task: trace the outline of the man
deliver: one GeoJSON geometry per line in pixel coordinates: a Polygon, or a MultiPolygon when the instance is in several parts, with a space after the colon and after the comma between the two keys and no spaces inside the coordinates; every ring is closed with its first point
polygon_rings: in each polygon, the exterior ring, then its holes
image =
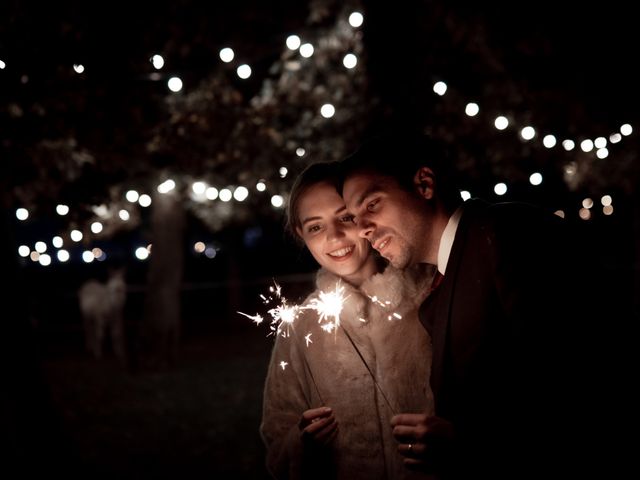
{"type": "Polygon", "coordinates": [[[561,218],[530,205],[513,203],[489,204],[480,200],[462,201],[445,147],[423,136],[407,138],[382,137],[371,141],[343,162],[343,197],[363,237],[398,269],[418,263],[434,263],[443,277],[438,287],[421,306],[420,319],[432,338],[433,362],[430,380],[435,400],[436,416],[406,412],[393,417],[393,431],[407,466],[433,472],[444,478],[545,478],[562,474],[574,476],[582,467],[595,465],[586,448],[596,444],[595,395],[584,391],[585,380],[592,381],[592,392],[598,392],[598,379],[589,358],[584,358],[585,337],[593,328],[585,314],[586,298],[577,289],[585,285],[569,230],[561,218]]]}

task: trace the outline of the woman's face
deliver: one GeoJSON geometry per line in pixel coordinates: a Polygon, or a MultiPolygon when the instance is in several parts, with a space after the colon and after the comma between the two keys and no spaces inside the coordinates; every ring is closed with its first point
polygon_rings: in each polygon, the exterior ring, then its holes
{"type": "Polygon", "coordinates": [[[375,273],[375,261],[371,253],[370,244],[365,238],[359,237],[357,227],[352,221],[352,215],[348,214],[342,198],[331,184],[322,182],[310,186],[301,196],[298,203],[298,217],[301,227],[296,228],[298,233],[317,262],[323,267],[333,273],[344,278],[357,286],[366,278],[375,273]]]}

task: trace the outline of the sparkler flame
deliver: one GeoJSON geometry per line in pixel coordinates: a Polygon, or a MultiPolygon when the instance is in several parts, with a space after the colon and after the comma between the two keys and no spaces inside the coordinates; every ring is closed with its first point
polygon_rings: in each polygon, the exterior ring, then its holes
{"type": "MultiPolygon", "coordinates": [[[[260,294],[263,303],[268,304],[277,300],[281,300],[279,304],[273,308],[269,309],[268,312],[272,319],[270,327],[271,334],[280,335],[287,337],[290,335],[290,328],[299,314],[301,309],[298,305],[289,305],[286,299],[281,294],[281,287],[278,283],[274,281],[274,285],[268,289],[274,295],[267,296],[260,294]]],[[[257,325],[261,323],[265,319],[259,314],[251,315],[238,311],[238,313],[252,320],[257,325]]]]}
{"type": "MultiPolygon", "coordinates": [[[[268,312],[272,319],[270,329],[272,334],[281,335],[286,338],[290,336],[290,330],[302,310],[310,309],[315,310],[318,315],[318,322],[323,330],[329,333],[337,331],[341,325],[340,316],[345,302],[349,297],[344,296],[345,288],[340,281],[337,282],[334,290],[328,292],[320,291],[318,295],[305,305],[300,306],[295,304],[289,305],[281,293],[281,286],[274,281],[274,285],[268,288],[272,295],[267,297],[261,293],[260,297],[265,305],[277,300],[281,301],[278,305],[268,310],[268,312]]],[[[391,411],[395,413],[395,411],[372,371],[353,340],[347,329],[343,327],[344,332],[356,352],[364,364],[391,411]]],[[[386,309],[391,305],[391,301],[382,301],[376,296],[369,296],[371,302],[386,309]]],[[[250,319],[258,325],[265,319],[259,314],[251,315],[238,311],[238,313],[250,319]]],[[[324,403],[310,367],[303,355],[306,368],[308,369],[322,403],[324,403]]],[[[389,320],[403,318],[396,311],[388,315],[389,320]]],[[[310,332],[304,338],[307,348],[312,342],[310,332]]],[[[282,360],[278,365],[284,371],[289,362],[282,360]]],[[[366,318],[358,318],[360,322],[366,323],[366,318]]]]}
{"type": "Polygon", "coordinates": [[[319,317],[318,322],[323,330],[330,332],[338,329],[340,325],[340,317],[345,301],[348,297],[344,297],[344,287],[339,281],[333,291],[325,292],[321,291],[317,298],[313,299],[306,305],[302,308],[308,309],[312,309],[316,311],[319,317]]]}

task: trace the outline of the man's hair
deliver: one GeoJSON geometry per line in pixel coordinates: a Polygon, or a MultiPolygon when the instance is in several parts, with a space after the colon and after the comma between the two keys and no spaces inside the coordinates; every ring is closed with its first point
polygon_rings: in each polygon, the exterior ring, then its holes
{"type": "Polygon", "coordinates": [[[443,142],[423,134],[410,133],[406,134],[389,133],[368,139],[360,148],[340,162],[341,176],[340,192],[345,180],[350,176],[357,173],[375,173],[395,179],[401,188],[411,192],[415,192],[414,177],[419,167],[428,167],[433,171],[436,182],[435,189],[438,197],[449,211],[453,211],[462,201],[457,183],[455,168],[449,150],[443,142]]]}
{"type": "Polygon", "coordinates": [[[296,229],[301,227],[298,210],[301,197],[312,186],[319,183],[327,183],[336,187],[336,193],[340,194],[340,179],[338,162],[333,161],[331,162],[318,162],[308,165],[298,176],[295,180],[291,189],[286,210],[286,217],[285,230],[297,241],[302,241],[296,229]]]}

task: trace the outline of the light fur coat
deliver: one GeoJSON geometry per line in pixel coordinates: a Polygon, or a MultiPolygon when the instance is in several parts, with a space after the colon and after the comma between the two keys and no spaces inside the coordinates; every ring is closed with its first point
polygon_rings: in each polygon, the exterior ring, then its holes
{"type": "Polygon", "coordinates": [[[315,310],[303,310],[286,337],[282,334],[277,337],[273,348],[264,391],[263,415],[260,432],[267,448],[267,467],[274,478],[283,479],[335,478],[340,479],[394,479],[427,478],[404,467],[390,424],[391,417],[398,413],[433,413],[433,399],[429,383],[431,360],[431,343],[426,331],[419,321],[417,311],[420,303],[427,296],[436,268],[419,268],[401,271],[389,265],[384,271],[365,281],[359,290],[323,269],[319,270],[316,279],[317,290],[307,298],[303,305],[318,297],[319,293],[332,291],[338,283],[344,287],[345,302],[340,317],[341,327],[331,333],[321,330],[315,310]],[[304,451],[298,424],[304,411],[322,406],[332,407],[338,425],[338,433],[328,449],[314,452],[304,451]],[[375,377],[378,387],[348,337],[352,339],[375,377]],[[310,333],[310,344],[305,338],[310,333]]]}

